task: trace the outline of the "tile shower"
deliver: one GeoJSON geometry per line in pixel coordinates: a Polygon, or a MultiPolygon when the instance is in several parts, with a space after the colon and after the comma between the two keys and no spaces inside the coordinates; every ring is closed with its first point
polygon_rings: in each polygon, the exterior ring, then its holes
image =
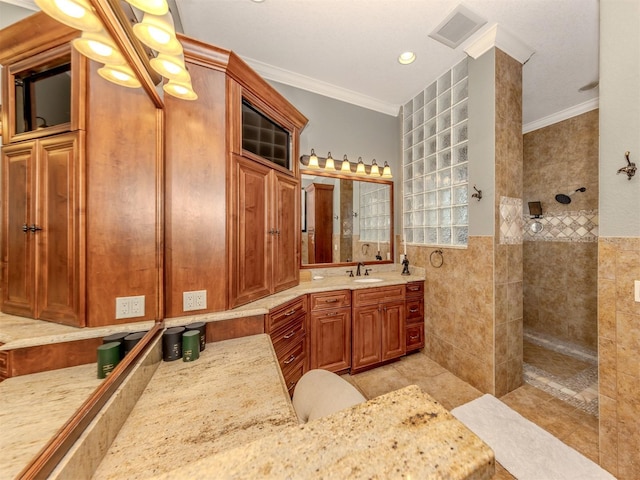
{"type": "Polygon", "coordinates": [[[597,334],[598,166],[598,111],[594,110],[524,135],[523,202],[523,295],[525,363],[524,376],[526,381],[592,413],[597,415],[597,334]],[[575,372],[561,372],[535,364],[534,357],[539,346],[566,357],[564,363],[578,361],[575,372]],[[529,215],[528,202],[541,201],[543,217],[535,220],[529,215]],[[561,204],[554,198],[558,194],[571,194],[571,204],[561,204]],[[536,232],[531,228],[536,220],[544,229],[536,232]],[[587,188],[584,192],[574,192],[581,187],[587,188]]]}

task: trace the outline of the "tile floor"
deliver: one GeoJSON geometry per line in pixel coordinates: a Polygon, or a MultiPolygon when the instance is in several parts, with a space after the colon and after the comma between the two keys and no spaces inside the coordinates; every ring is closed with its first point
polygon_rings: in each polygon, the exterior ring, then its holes
{"type": "MultiPolygon", "coordinates": [[[[450,410],[481,396],[481,392],[457,377],[419,352],[405,357],[398,361],[360,374],[342,376],[360,390],[366,398],[371,398],[413,384],[417,385],[450,410]]],[[[522,415],[546,430],[593,461],[598,463],[598,418],[546,392],[528,384],[523,385],[500,399],[522,415]]],[[[497,463],[495,479],[511,479],[515,478],[497,463]]]]}

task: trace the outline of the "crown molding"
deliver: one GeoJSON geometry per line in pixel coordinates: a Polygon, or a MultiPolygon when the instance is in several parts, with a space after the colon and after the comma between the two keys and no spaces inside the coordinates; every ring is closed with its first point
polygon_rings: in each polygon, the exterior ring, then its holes
{"type": "Polygon", "coordinates": [[[526,63],[536,51],[498,24],[494,24],[469,44],[464,51],[475,60],[495,46],[522,64],[526,63]]]}
{"type": "Polygon", "coordinates": [[[249,58],[243,56],[243,60],[265,79],[271,80],[335,99],[392,116],[397,116],[401,106],[381,101],[365,95],[318,80],[277,67],[249,58]]]}
{"type": "Polygon", "coordinates": [[[523,125],[523,134],[525,134],[568,119],[588,112],[599,108],[599,97],[595,98],[574,106],[568,108],[550,115],[523,125]]]}

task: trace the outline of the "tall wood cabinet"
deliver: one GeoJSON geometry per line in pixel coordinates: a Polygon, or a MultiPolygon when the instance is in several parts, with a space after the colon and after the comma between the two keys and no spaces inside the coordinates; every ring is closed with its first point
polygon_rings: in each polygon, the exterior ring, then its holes
{"type": "Polygon", "coordinates": [[[62,134],[10,145],[3,149],[2,183],[3,203],[6,207],[3,212],[3,248],[2,257],[6,259],[3,280],[3,312],[52,321],[73,325],[81,325],[83,320],[84,300],[84,272],[80,271],[83,248],[83,240],[80,235],[83,162],[81,158],[82,132],[62,134]]]}
{"type": "Polygon", "coordinates": [[[39,12],[0,31],[0,62],[3,66],[3,178],[2,255],[3,311],[77,326],[99,326],[129,322],[133,319],[116,319],[116,297],[145,296],[145,314],[135,321],[162,319],[162,199],[162,152],[160,146],[162,115],[143,91],[124,88],[107,82],[96,73],[99,65],[82,56],[71,47],[70,41],[81,34],[39,12]],[[65,103],[44,116],[32,107],[29,115],[20,112],[25,107],[17,86],[26,79],[33,83],[52,69],[67,68],[64,77],[71,80],[65,103]],[[66,120],[51,121],[51,117],[66,109],[66,120]]]}

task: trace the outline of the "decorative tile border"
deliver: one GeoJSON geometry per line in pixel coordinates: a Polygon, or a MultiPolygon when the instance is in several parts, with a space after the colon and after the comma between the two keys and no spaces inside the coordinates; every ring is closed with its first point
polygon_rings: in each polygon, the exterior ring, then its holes
{"type": "Polygon", "coordinates": [[[598,236],[598,210],[579,210],[581,211],[551,213],[545,214],[540,219],[530,218],[524,215],[524,241],[531,241],[577,242],[597,242],[598,236]],[[543,229],[537,233],[532,232],[531,227],[536,221],[542,225],[543,229]]]}
{"type": "Polygon", "coordinates": [[[501,196],[499,208],[500,214],[500,244],[522,244],[523,240],[523,215],[522,198],[516,198],[501,196]]]}

